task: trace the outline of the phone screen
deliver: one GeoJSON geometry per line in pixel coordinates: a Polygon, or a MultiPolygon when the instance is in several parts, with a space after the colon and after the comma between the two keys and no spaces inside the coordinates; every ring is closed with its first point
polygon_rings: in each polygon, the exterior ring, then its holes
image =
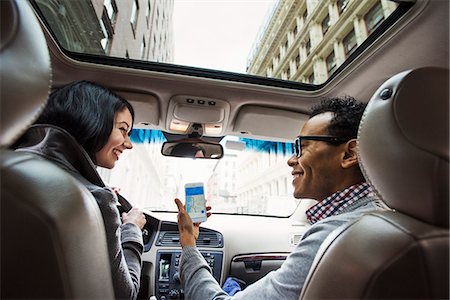
{"type": "Polygon", "coordinates": [[[190,216],[193,222],[204,222],[207,220],[206,215],[206,210],[204,192],[204,188],[202,183],[193,183],[185,185],[186,201],[186,210],[190,216]]]}

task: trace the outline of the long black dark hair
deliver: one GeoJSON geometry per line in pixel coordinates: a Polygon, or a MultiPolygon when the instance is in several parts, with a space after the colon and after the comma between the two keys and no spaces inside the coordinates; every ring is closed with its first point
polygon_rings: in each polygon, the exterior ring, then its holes
{"type": "Polygon", "coordinates": [[[49,97],[48,102],[35,124],[50,124],[62,128],[71,134],[85,150],[95,163],[95,155],[107,142],[113,128],[114,119],[117,112],[121,111],[126,107],[130,112],[134,124],[134,110],[129,102],[103,86],[87,81],[76,81],[60,88],[52,92],[49,97]]]}

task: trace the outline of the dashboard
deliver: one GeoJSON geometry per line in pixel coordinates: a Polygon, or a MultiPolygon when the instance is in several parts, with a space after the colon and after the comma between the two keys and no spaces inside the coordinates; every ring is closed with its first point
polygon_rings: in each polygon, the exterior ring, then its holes
{"type": "MultiPolygon", "coordinates": [[[[151,295],[155,295],[157,299],[161,300],[172,299],[184,299],[184,294],[178,273],[181,254],[181,248],[177,222],[168,221],[160,221],[154,217],[146,213],[147,222],[143,230],[144,234],[144,257],[154,256],[154,263],[149,262],[144,259],[143,275],[140,296],[139,298],[146,299],[151,295]]],[[[197,246],[210,267],[212,274],[219,284],[222,278],[223,262],[223,249],[224,243],[223,236],[220,232],[210,229],[200,227],[199,236],[197,240],[197,246]]]]}
{"type": "MultiPolygon", "coordinates": [[[[200,226],[199,237],[197,241],[197,247],[211,268],[211,273],[221,286],[229,276],[240,279],[244,282],[244,286],[256,281],[271,271],[279,268],[289,254],[293,250],[303,234],[310,227],[295,214],[287,218],[265,216],[235,215],[215,213],[208,220],[200,226]]],[[[154,295],[158,300],[177,299],[185,299],[178,274],[181,251],[178,229],[176,212],[156,212],[144,210],[147,220],[144,230],[144,243],[143,263],[140,294],[137,299],[148,299],[154,295]]],[[[303,212],[300,204],[298,209],[303,212]]]]}
{"type": "MultiPolygon", "coordinates": [[[[157,261],[156,271],[155,290],[157,299],[161,300],[170,299],[183,299],[183,290],[180,285],[180,281],[178,275],[179,262],[181,254],[181,251],[167,251],[161,250],[157,252],[156,262],[157,261]]],[[[217,282],[220,282],[223,258],[223,251],[200,251],[203,256],[211,268],[213,275],[217,282]]]]}

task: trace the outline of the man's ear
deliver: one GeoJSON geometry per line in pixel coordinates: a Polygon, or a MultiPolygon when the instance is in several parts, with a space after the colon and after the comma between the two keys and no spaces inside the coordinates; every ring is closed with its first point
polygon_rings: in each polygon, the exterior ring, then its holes
{"type": "Polygon", "coordinates": [[[343,158],[341,162],[341,166],[344,168],[349,168],[358,165],[357,150],[357,144],[356,139],[350,139],[345,145],[345,150],[343,158]]]}

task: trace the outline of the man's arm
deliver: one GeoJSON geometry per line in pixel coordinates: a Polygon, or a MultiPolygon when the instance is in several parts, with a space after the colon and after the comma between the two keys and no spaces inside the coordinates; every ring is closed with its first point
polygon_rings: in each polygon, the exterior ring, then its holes
{"type": "Polygon", "coordinates": [[[210,272],[208,265],[200,253],[195,247],[194,227],[189,224],[190,219],[184,209],[183,204],[177,203],[179,210],[179,216],[180,240],[182,241],[183,251],[180,263],[180,274],[185,293],[187,299],[213,299],[217,300],[232,299],[298,299],[307,275],[317,252],[321,244],[330,232],[345,222],[344,220],[331,220],[328,222],[320,222],[311,227],[305,234],[302,240],[278,270],[271,272],[261,279],[250,285],[243,291],[239,292],[232,297],[229,296],[223,291],[210,272]]]}

